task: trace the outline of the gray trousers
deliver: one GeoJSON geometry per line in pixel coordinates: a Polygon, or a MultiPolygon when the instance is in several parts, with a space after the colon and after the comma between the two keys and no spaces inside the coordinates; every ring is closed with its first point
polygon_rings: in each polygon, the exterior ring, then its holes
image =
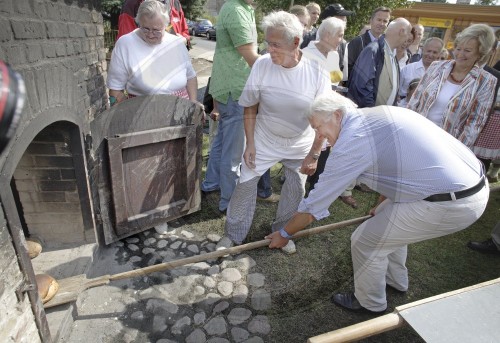
{"type": "MultiPolygon", "coordinates": [[[[237,244],[241,244],[246,237],[251,227],[256,206],[257,186],[260,176],[259,176],[242,183],[238,182],[230,200],[227,210],[225,229],[226,234],[231,240],[237,244]]],[[[272,232],[279,230],[289,221],[298,208],[299,203],[303,198],[305,194],[305,185],[307,176],[299,172],[303,160],[282,160],[286,179],[283,185],[276,215],[275,220],[272,225],[272,232]]]]}

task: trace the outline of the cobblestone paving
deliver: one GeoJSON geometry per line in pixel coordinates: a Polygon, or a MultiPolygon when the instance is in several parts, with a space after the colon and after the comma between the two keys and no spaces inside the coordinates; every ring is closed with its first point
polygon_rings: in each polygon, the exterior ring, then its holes
{"type": "MultiPolygon", "coordinates": [[[[91,293],[83,302],[81,313],[90,315],[89,308],[98,307],[119,313],[114,319],[122,324],[110,323],[108,337],[101,338],[101,342],[155,342],[159,343],[180,342],[194,343],[201,342],[247,342],[252,343],[265,342],[271,330],[268,318],[264,313],[271,307],[271,294],[266,288],[264,275],[252,271],[257,263],[249,256],[244,254],[240,254],[184,266],[168,271],[154,273],[142,278],[131,279],[126,286],[121,286],[122,297],[117,301],[111,294],[101,306],[91,293]],[[124,306],[115,303],[120,301],[124,306]]],[[[125,239],[116,243],[116,258],[120,264],[131,264],[134,269],[214,251],[220,236],[211,233],[206,237],[200,237],[183,227],[163,231],[152,229],[125,239]]]]}

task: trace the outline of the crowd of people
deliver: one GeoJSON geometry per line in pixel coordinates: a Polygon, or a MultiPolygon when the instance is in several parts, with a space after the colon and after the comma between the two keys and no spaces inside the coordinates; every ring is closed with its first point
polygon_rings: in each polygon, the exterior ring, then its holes
{"type": "MultiPolygon", "coordinates": [[[[283,164],[284,178],[275,219],[270,229],[270,248],[280,248],[288,254],[296,251],[293,235],[314,221],[330,216],[329,207],[338,198],[349,206],[358,207],[351,191],[356,185],[380,194],[377,206],[369,213],[373,216],[355,230],[350,240],[354,274],[354,291],[335,294],[331,300],[341,307],[356,311],[382,312],[387,309],[386,286],[405,292],[408,288],[408,273],[405,265],[408,244],[446,235],[465,229],[482,215],[489,198],[488,179],[496,181],[500,160],[500,135],[499,62],[492,68],[485,65],[498,43],[492,28],[484,24],[472,24],[457,35],[450,55],[439,37],[425,37],[425,28],[404,18],[391,18],[391,9],[384,7],[375,8],[363,32],[349,42],[343,38],[349,17],[356,14],[339,4],[331,4],[323,10],[315,3],[270,13],[261,20],[266,49],[258,51],[253,0],[227,0],[220,11],[217,22],[217,39],[209,90],[214,102],[211,117],[218,120],[217,132],[212,143],[202,192],[220,192],[219,210],[226,215],[225,233],[216,249],[223,249],[243,243],[251,229],[261,182],[276,163],[283,164]]],[[[155,94],[169,94],[196,101],[197,80],[186,47],[189,38],[182,34],[182,26],[171,22],[175,1],[126,0],[128,31],[118,39],[110,63],[107,82],[111,104],[122,102],[128,97],[155,94]],[[130,25],[130,9],[135,7],[137,28],[130,25]]],[[[471,249],[500,254],[500,222],[487,241],[467,244],[471,249]]],[[[180,17],[177,9],[174,18],[180,17]]]]}

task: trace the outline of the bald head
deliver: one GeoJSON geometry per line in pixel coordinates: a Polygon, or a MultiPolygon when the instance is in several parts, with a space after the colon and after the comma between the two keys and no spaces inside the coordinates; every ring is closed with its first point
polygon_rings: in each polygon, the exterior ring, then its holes
{"type": "Polygon", "coordinates": [[[386,39],[389,44],[390,48],[393,49],[397,48],[404,44],[410,37],[412,27],[410,23],[407,19],[403,18],[397,18],[391,22],[388,26],[385,35],[386,35],[386,39]]]}

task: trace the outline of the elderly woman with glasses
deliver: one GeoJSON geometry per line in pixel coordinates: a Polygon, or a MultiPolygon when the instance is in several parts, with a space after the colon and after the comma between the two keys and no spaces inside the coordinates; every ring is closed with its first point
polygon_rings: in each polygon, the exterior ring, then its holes
{"type": "Polygon", "coordinates": [[[108,72],[107,84],[109,91],[111,105],[124,100],[128,97],[158,94],[168,94],[188,99],[196,103],[197,96],[197,78],[182,38],[165,32],[170,20],[168,6],[156,0],[145,0],[139,7],[136,18],[139,28],[119,38],[113,50],[108,72]]]}
{"type": "MultiPolygon", "coordinates": [[[[304,28],[295,15],[281,11],[272,13],[263,18],[262,25],[269,53],[260,57],[253,66],[238,103],[244,107],[244,127],[246,139],[246,145],[243,156],[240,179],[233,193],[229,203],[225,228],[226,236],[218,243],[218,248],[226,248],[235,244],[241,244],[246,237],[251,227],[256,205],[257,184],[261,175],[278,162],[283,164],[286,179],[283,186],[272,231],[277,231],[288,221],[296,210],[305,193],[306,175],[300,171],[312,174],[316,167],[323,139],[319,136],[315,138],[315,133],[309,124],[305,114],[315,97],[327,91],[331,91],[329,77],[326,71],[316,61],[305,58],[299,48],[304,28]]],[[[283,249],[290,254],[295,251],[295,245],[291,242],[283,249]]]]}

